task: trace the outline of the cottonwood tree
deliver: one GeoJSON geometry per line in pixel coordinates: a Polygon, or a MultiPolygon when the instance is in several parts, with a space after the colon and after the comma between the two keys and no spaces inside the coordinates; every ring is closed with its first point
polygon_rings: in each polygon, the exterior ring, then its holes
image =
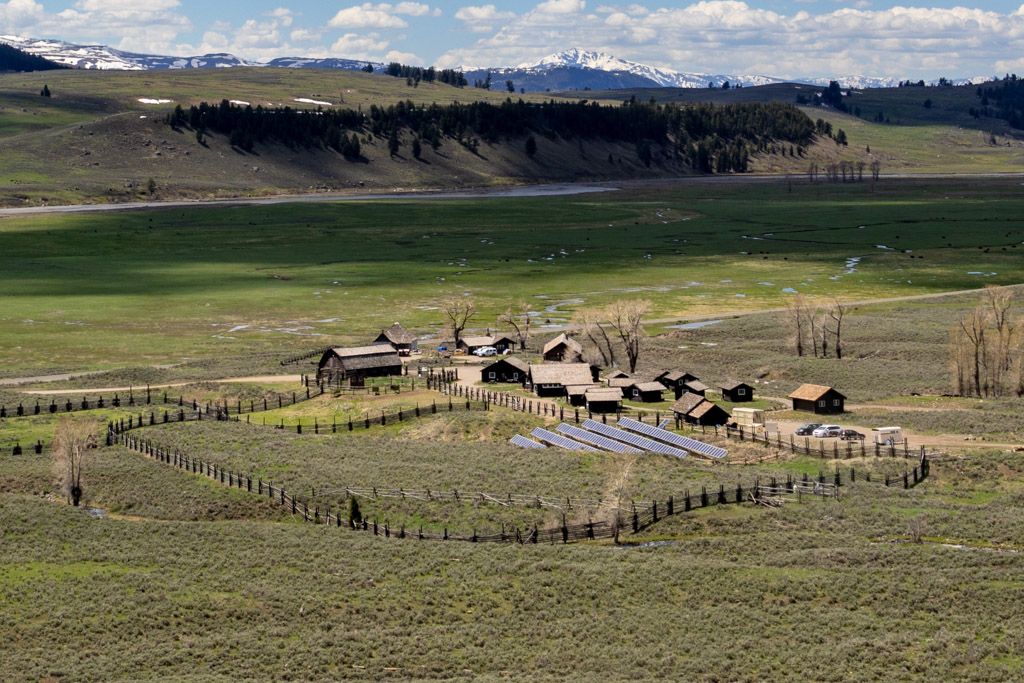
{"type": "Polygon", "coordinates": [[[783,317],[783,323],[790,331],[791,339],[798,357],[802,357],[806,352],[806,343],[809,332],[810,324],[808,317],[810,310],[806,298],[803,294],[796,294],[787,304],[783,317]]]}
{"type": "Polygon", "coordinates": [[[58,477],[63,491],[73,505],[78,507],[83,494],[82,485],[82,472],[90,451],[96,448],[98,424],[95,420],[78,421],[65,416],[57,424],[52,451],[55,473],[58,477]]]}
{"type": "Polygon", "coordinates": [[[572,318],[573,322],[582,332],[596,349],[600,357],[601,365],[609,368],[615,364],[615,352],[610,338],[607,333],[607,329],[601,324],[607,317],[603,310],[592,308],[582,308],[575,311],[572,318]]]}
{"type": "Polygon", "coordinates": [[[445,320],[445,328],[453,334],[454,346],[457,348],[462,334],[468,323],[477,313],[474,301],[468,297],[453,297],[442,302],[442,309],[445,320]]]}
{"type": "Polygon", "coordinates": [[[498,317],[498,323],[510,326],[513,330],[515,335],[520,349],[524,351],[529,340],[532,318],[529,314],[528,306],[524,302],[519,302],[514,308],[510,307],[498,317]]]}
{"type": "Polygon", "coordinates": [[[826,314],[833,324],[832,329],[825,329],[832,335],[834,342],[834,350],[837,359],[841,360],[843,351],[842,342],[842,326],[846,311],[846,308],[838,300],[834,300],[827,310],[826,314]]]}
{"type": "Polygon", "coordinates": [[[980,303],[951,328],[949,350],[951,371],[956,394],[977,396],[1000,396],[1009,393],[1024,395],[1024,356],[1021,352],[1022,337],[1024,337],[1024,320],[1011,320],[1010,313],[1013,303],[1013,291],[1005,287],[991,286],[986,289],[980,303]]]}
{"type": "Polygon", "coordinates": [[[643,334],[642,322],[651,305],[649,301],[638,299],[626,301],[618,301],[611,304],[605,309],[605,313],[608,318],[608,323],[616,332],[624,347],[629,365],[629,373],[635,372],[640,353],[641,341],[643,334]]]}

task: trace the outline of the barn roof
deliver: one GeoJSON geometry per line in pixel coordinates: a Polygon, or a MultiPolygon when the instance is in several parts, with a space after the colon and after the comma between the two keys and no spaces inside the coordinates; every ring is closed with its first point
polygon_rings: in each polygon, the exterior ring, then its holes
{"type": "Polygon", "coordinates": [[[621,377],[613,378],[609,379],[607,383],[608,387],[621,388],[629,387],[635,383],[635,380],[627,376],[628,377],[621,377]]]}
{"type": "Polygon", "coordinates": [[[396,349],[389,344],[377,344],[373,345],[354,347],[335,347],[330,350],[340,358],[348,358],[360,356],[379,355],[391,354],[396,353],[396,349]]]}
{"type": "Polygon", "coordinates": [[[590,366],[584,363],[549,363],[530,366],[531,381],[535,384],[560,384],[564,386],[577,385],[593,385],[593,378],[590,366]]]}
{"type": "Polygon", "coordinates": [[[588,388],[585,393],[586,401],[593,402],[621,401],[622,395],[618,389],[606,388],[588,388]]]}
{"type": "Polygon", "coordinates": [[[705,400],[694,407],[687,415],[693,418],[698,419],[702,417],[706,414],[716,409],[726,412],[714,403],[705,400]]]}
{"type": "Polygon", "coordinates": [[[567,347],[569,349],[578,353],[582,353],[582,346],[579,342],[563,333],[562,333],[545,344],[542,351],[542,354],[546,354],[559,345],[564,343],[567,347]]]}
{"type": "Polygon", "coordinates": [[[630,386],[635,388],[644,393],[651,392],[660,392],[665,390],[664,385],[659,382],[653,381],[649,381],[647,382],[633,382],[630,386]]]}
{"type": "Polygon", "coordinates": [[[688,389],[694,392],[708,391],[709,387],[698,380],[692,380],[683,385],[688,389]]]}
{"type": "Polygon", "coordinates": [[[841,397],[845,399],[844,396],[831,387],[822,385],[804,384],[788,396],[792,399],[816,401],[825,395],[829,392],[835,392],[841,397]]]}
{"type": "Polygon", "coordinates": [[[392,351],[391,353],[383,355],[350,356],[342,359],[342,364],[346,371],[357,370],[361,370],[386,367],[399,367],[403,364],[396,352],[392,351]]]}
{"type": "Polygon", "coordinates": [[[753,388],[748,384],[744,382],[736,381],[729,381],[718,384],[719,388],[726,391],[730,391],[736,389],[740,387],[744,387],[753,388]]]}
{"type": "Polygon", "coordinates": [[[690,373],[678,370],[668,370],[657,377],[660,379],[664,379],[672,382],[676,382],[688,376],[693,377],[690,373]]]}
{"type": "Polygon", "coordinates": [[[471,347],[478,346],[492,346],[495,338],[491,336],[462,336],[460,341],[471,347]]]}
{"type": "Polygon", "coordinates": [[[400,323],[396,322],[392,326],[381,331],[381,335],[393,344],[410,344],[415,340],[415,336],[406,329],[400,323]]]}
{"type": "Polygon", "coordinates": [[[484,368],[485,371],[501,363],[506,363],[525,373],[530,370],[530,364],[516,357],[509,356],[500,359],[489,365],[484,368]]]}
{"type": "Polygon", "coordinates": [[[684,415],[688,415],[701,403],[707,402],[705,398],[697,394],[686,392],[672,405],[672,411],[684,415]]]}
{"type": "Polygon", "coordinates": [[[628,374],[620,369],[615,369],[607,373],[605,377],[609,380],[619,378],[628,378],[629,376],[628,374]]]}
{"type": "Polygon", "coordinates": [[[570,396],[578,396],[585,395],[587,391],[591,389],[593,385],[571,385],[566,387],[567,394],[570,396]]]}

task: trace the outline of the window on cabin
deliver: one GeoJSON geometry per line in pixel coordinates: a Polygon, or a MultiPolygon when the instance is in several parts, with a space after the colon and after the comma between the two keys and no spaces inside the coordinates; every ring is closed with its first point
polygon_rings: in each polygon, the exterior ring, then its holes
{"type": "Polygon", "coordinates": [[[518,372],[514,372],[512,376],[513,380],[518,380],[519,377],[518,372]]]}
{"type": "Polygon", "coordinates": [[[737,395],[741,396],[746,394],[745,389],[746,388],[738,388],[736,391],[737,395]]]}
{"type": "Polygon", "coordinates": [[[833,406],[837,406],[837,407],[841,405],[841,401],[838,399],[834,399],[833,402],[833,406]]]}
{"type": "Polygon", "coordinates": [[[819,400],[818,402],[818,406],[821,407],[825,407],[826,405],[826,401],[824,400],[819,400]]]}
{"type": "Polygon", "coordinates": [[[494,372],[489,372],[489,378],[491,379],[495,379],[496,377],[496,373],[494,372]]]}

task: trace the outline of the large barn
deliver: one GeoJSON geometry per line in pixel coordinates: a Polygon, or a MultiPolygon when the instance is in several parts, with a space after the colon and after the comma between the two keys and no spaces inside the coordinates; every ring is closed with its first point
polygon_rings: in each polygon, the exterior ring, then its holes
{"type": "Polygon", "coordinates": [[[821,385],[805,384],[789,395],[793,406],[793,410],[798,410],[812,412],[816,414],[835,414],[844,413],[846,397],[831,387],[821,385]]]}
{"type": "Polygon", "coordinates": [[[352,385],[360,386],[366,377],[397,376],[402,374],[403,365],[397,350],[389,344],[374,344],[369,346],[331,348],[324,353],[318,365],[317,380],[332,385],[339,385],[347,381],[352,385]]]}
{"type": "Polygon", "coordinates": [[[533,391],[537,396],[566,396],[568,386],[590,386],[594,382],[592,369],[590,365],[583,363],[553,363],[549,364],[531,365],[529,373],[529,381],[533,391]]]}

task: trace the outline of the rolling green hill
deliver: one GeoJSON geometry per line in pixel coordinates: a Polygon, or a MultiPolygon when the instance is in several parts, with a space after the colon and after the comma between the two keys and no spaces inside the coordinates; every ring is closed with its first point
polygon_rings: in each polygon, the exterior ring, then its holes
{"type": "MultiPolygon", "coordinates": [[[[421,82],[417,88],[401,78],[347,71],[243,68],[156,72],[57,71],[0,75],[0,203],[9,206],[160,199],[252,196],[365,188],[381,190],[479,186],[530,182],[662,178],[692,174],[691,168],[670,145],[655,149],[649,164],[643,162],[640,143],[538,134],[536,155],[527,154],[524,134],[481,140],[478,147],[446,143],[436,150],[427,145],[418,160],[412,153],[413,130],[400,128],[398,154],[389,154],[387,135],[361,134],[361,157],[356,162],[332,151],[265,141],[247,153],[230,144],[228,135],[207,132],[201,141],[189,127],[173,129],[163,122],[173,108],[230,100],[265,107],[368,109],[407,101],[417,105],[505,101],[507,93],[421,82]],[[45,84],[53,97],[39,96],[45,84]]],[[[842,147],[823,135],[800,151],[788,145],[768,145],[752,152],[748,170],[762,173],[805,174],[813,163],[820,172],[837,161],[881,162],[882,173],[909,172],[944,173],[1017,172],[1024,157],[1022,137],[997,118],[976,119],[967,112],[976,100],[975,88],[911,88],[853,91],[849,105],[860,110],[861,118],[829,108],[805,106],[803,112],[846,132],[850,144],[842,147]]],[[[637,101],[737,103],[764,102],[793,103],[817,89],[807,86],[782,84],[743,89],[665,89],[586,92],[587,99],[614,105],[634,95],[637,101]]],[[[541,94],[523,96],[527,102],[543,102],[541,94]]]]}

